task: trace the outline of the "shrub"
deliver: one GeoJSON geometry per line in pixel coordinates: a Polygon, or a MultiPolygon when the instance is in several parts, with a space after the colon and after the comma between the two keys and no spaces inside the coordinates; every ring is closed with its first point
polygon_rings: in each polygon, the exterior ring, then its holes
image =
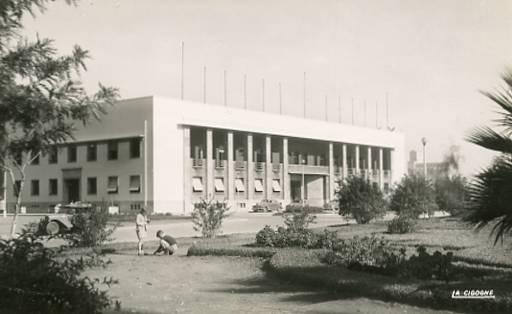
{"type": "Polygon", "coordinates": [[[104,284],[108,286],[117,282],[110,278],[104,278],[103,281],[81,276],[83,269],[94,266],[105,266],[105,262],[96,256],[76,259],[64,258],[58,255],[58,250],[45,248],[36,235],[24,232],[18,239],[0,240],[0,292],[2,296],[0,300],[0,307],[3,313],[76,313],[81,314],[100,313],[112,304],[106,292],[98,289],[97,284],[104,284]]]}
{"type": "Polygon", "coordinates": [[[351,214],[358,224],[365,224],[371,221],[372,219],[380,217],[385,213],[386,205],[383,194],[379,187],[372,184],[367,180],[361,177],[353,176],[341,182],[341,186],[336,192],[339,203],[339,215],[346,215],[351,214]]]}
{"type": "Polygon", "coordinates": [[[70,233],[62,235],[63,238],[69,242],[72,247],[96,247],[112,240],[112,235],[119,224],[112,225],[108,223],[109,217],[106,207],[95,207],[90,212],[74,214],[71,219],[73,227],[70,233]]]}
{"type": "Polygon", "coordinates": [[[402,234],[409,233],[414,231],[416,225],[416,221],[415,220],[405,216],[398,216],[388,222],[387,227],[387,232],[393,234],[402,234]]]}
{"type": "Polygon", "coordinates": [[[448,252],[444,254],[436,250],[432,255],[427,253],[425,247],[421,246],[416,249],[418,254],[410,257],[403,269],[403,275],[420,279],[427,280],[433,279],[442,280],[448,282],[453,279],[454,273],[454,269],[452,264],[453,256],[453,252],[448,252]]]}
{"type": "Polygon", "coordinates": [[[436,202],[439,209],[448,212],[452,215],[457,215],[464,211],[464,203],[466,195],[467,183],[465,178],[459,175],[456,175],[451,177],[446,177],[436,180],[435,185],[436,202]]]}
{"type": "Polygon", "coordinates": [[[269,248],[258,248],[241,246],[225,245],[216,244],[218,245],[212,245],[201,243],[198,244],[195,244],[190,247],[187,252],[187,256],[230,256],[251,257],[255,257],[268,258],[272,257],[275,253],[275,249],[269,248]]]}
{"type": "Polygon", "coordinates": [[[336,231],[330,231],[326,229],[323,230],[325,231],[321,234],[317,235],[316,244],[315,243],[315,248],[333,249],[339,240],[338,240],[336,231]]]}
{"type": "Polygon", "coordinates": [[[267,224],[265,227],[256,234],[256,243],[258,246],[267,247],[273,247],[275,242],[276,236],[276,231],[271,227],[267,224]]]}
{"type": "Polygon", "coordinates": [[[287,229],[295,232],[299,232],[304,230],[308,228],[311,223],[315,223],[316,217],[314,216],[305,208],[303,211],[286,214],[284,216],[284,223],[287,229]]]}
{"type": "Polygon", "coordinates": [[[423,177],[421,176],[412,175],[403,177],[400,183],[396,187],[391,198],[390,209],[396,211],[401,216],[408,216],[415,219],[421,214],[425,213],[431,216],[436,209],[437,211],[437,205],[435,199],[435,191],[431,182],[423,177]]]}
{"type": "Polygon", "coordinates": [[[194,225],[194,230],[201,232],[203,237],[208,238],[213,238],[221,232],[222,223],[224,218],[227,216],[226,212],[230,209],[225,202],[221,202],[216,200],[204,200],[204,199],[194,205],[194,209],[192,213],[192,221],[194,225]]]}
{"type": "Polygon", "coordinates": [[[389,273],[395,274],[405,259],[405,249],[400,249],[398,254],[388,241],[383,238],[377,238],[375,235],[362,237],[356,236],[349,240],[341,240],[334,246],[333,251],[326,256],[326,261],[333,264],[340,264],[345,266],[350,269],[361,270],[369,270],[376,271],[380,273],[389,273]]]}

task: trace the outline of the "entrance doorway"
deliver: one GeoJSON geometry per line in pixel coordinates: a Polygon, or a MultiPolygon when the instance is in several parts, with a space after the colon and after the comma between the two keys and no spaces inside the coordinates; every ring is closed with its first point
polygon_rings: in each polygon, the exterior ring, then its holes
{"type": "Polygon", "coordinates": [[[65,179],[64,182],[64,200],[66,204],[68,204],[72,202],[80,201],[80,179],[65,179]]]}
{"type": "Polygon", "coordinates": [[[291,198],[292,202],[301,202],[301,196],[302,182],[298,180],[291,180],[290,188],[291,198]]]}

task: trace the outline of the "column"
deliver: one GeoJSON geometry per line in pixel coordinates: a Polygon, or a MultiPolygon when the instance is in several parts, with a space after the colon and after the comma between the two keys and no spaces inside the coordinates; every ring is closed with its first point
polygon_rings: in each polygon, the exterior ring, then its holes
{"type": "Polygon", "coordinates": [[[247,190],[248,206],[252,206],[253,197],[254,193],[254,174],[253,151],[253,135],[248,133],[247,138],[247,179],[246,186],[247,190]]]}
{"type": "Polygon", "coordinates": [[[356,145],[355,148],[355,169],[354,171],[356,175],[359,175],[360,161],[360,156],[359,145],[356,145]]]}
{"type": "Polygon", "coordinates": [[[348,145],[344,144],[342,146],[342,162],[343,172],[342,177],[343,175],[343,179],[345,179],[348,177],[348,173],[347,156],[347,146],[348,145]]]}
{"type": "Polygon", "coordinates": [[[265,178],[266,178],[265,191],[266,199],[272,199],[272,185],[273,173],[271,155],[271,138],[268,134],[265,138],[265,146],[266,144],[265,153],[265,161],[266,165],[265,178]]]}
{"type": "Polygon", "coordinates": [[[384,178],[383,161],[383,148],[379,148],[379,186],[381,190],[383,190],[384,184],[384,178]]]}
{"type": "Polygon", "coordinates": [[[367,150],[367,160],[368,180],[372,181],[372,151],[371,147],[368,147],[367,150]]]}
{"type": "Polygon", "coordinates": [[[328,145],[328,173],[329,171],[328,180],[328,191],[327,195],[328,199],[327,200],[328,202],[334,199],[334,188],[335,184],[334,171],[334,150],[333,152],[334,147],[332,146],[334,146],[332,142],[331,141],[328,145]]]}
{"type": "Polygon", "coordinates": [[[283,182],[281,182],[283,197],[285,205],[289,203],[291,198],[290,191],[290,178],[288,170],[288,163],[289,165],[288,157],[289,159],[288,152],[288,138],[284,137],[286,138],[283,138],[282,146],[283,160],[283,182]]]}
{"type": "Polygon", "coordinates": [[[214,177],[213,179],[214,172],[213,149],[213,133],[212,129],[207,129],[206,132],[206,180],[205,184],[206,188],[206,195],[208,199],[215,197],[214,184],[214,177]]]}
{"type": "Polygon", "coordinates": [[[191,209],[191,199],[192,185],[191,170],[192,170],[190,154],[191,149],[190,146],[191,143],[190,138],[190,126],[183,126],[183,178],[184,182],[183,189],[184,187],[183,194],[183,213],[189,212],[191,209]]]}
{"type": "Polygon", "coordinates": [[[227,155],[227,177],[228,197],[228,201],[234,204],[235,198],[235,180],[234,157],[234,153],[233,132],[228,130],[227,137],[227,148],[228,152],[227,155]]]}
{"type": "Polygon", "coordinates": [[[393,166],[394,158],[394,153],[395,153],[394,149],[390,149],[389,167],[389,181],[390,187],[394,180],[394,164],[393,166]]]}

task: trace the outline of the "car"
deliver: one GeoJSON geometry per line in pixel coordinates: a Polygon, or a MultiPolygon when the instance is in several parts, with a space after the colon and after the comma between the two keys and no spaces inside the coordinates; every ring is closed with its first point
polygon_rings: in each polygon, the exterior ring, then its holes
{"type": "Polygon", "coordinates": [[[252,206],[252,211],[255,212],[266,212],[281,211],[282,207],[281,203],[277,201],[273,200],[266,200],[266,199],[260,201],[252,206]]]}
{"type": "Polygon", "coordinates": [[[72,217],[76,214],[81,214],[88,215],[94,206],[91,203],[75,202],[65,205],[57,205],[55,208],[55,213],[53,214],[45,215],[48,222],[46,226],[46,231],[48,235],[55,235],[61,233],[67,232],[73,229],[72,217]]]}

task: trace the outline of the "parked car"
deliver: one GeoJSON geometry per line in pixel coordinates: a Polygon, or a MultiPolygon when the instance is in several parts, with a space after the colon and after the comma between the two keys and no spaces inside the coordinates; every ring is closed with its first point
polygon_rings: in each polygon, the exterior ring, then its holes
{"type": "Polygon", "coordinates": [[[57,205],[55,208],[55,213],[53,214],[46,215],[48,222],[46,226],[46,231],[48,235],[54,235],[65,232],[69,231],[73,228],[72,219],[73,215],[78,214],[82,214],[86,215],[89,214],[93,207],[91,203],[76,202],[65,205],[57,205]]]}
{"type": "Polygon", "coordinates": [[[261,201],[252,206],[252,211],[255,212],[265,212],[282,211],[282,204],[274,200],[261,200],[261,201]]]}

